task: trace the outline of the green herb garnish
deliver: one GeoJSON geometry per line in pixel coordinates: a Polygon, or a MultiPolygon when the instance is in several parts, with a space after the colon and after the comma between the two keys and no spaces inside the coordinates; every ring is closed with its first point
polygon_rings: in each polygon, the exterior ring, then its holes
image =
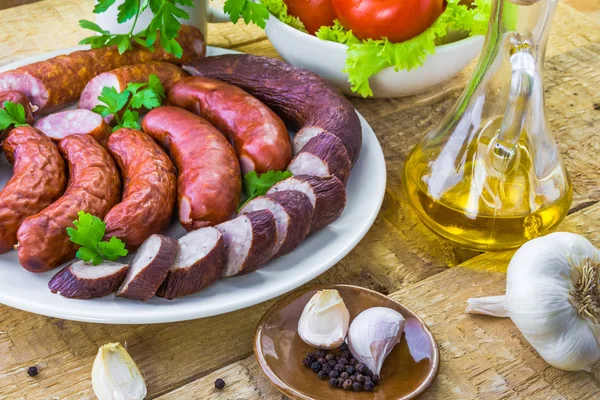
{"type": "Polygon", "coordinates": [[[86,262],[90,262],[94,265],[99,265],[105,259],[113,261],[128,254],[128,250],[125,249],[125,245],[120,239],[113,237],[108,241],[102,241],[106,228],[106,224],[100,219],[90,214],[83,211],[78,212],[79,219],[73,222],[76,228],[67,228],[67,232],[72,242],[81,246],[77,252],[76,257],[86,262]]]}
{"type": "Polygon", "coordinates": [[[22,104],[16,103],[9,101],[5,101],[0,109],[0,131],[1,131],[11,126],[18,127],[23,126],[27,126],[25,109],[22,104]]]}
{"type": "Polygon", "coordinates": [[[230,19],[234,24],[238,22],[239,18],[242,18],[247,25],[251,22],[264,29],[266,26],[266,21],[269,17],[269,12],[266,6],[260,3],[256,3],[251,0],[226,0],[224,4],[223,11],[230,15],[230,19]]]}
{"type": "Polygon", "coordinates": [[[256,197],[265,195],[270,188],[278,182],[288,178],[292,176],[292,173],[288,171],[272,171],[274,170],[261,174],[260,176],[254,171],[249,172],[244,176],[243,185],[244,194],[246,195],[246,199],[240,204],[240,208],[247,202],[256,197]]]}

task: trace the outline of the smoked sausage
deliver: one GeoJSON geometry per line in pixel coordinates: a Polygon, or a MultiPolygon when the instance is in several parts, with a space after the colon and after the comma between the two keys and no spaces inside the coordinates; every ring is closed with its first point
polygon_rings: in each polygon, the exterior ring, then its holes
{"type": "Polygon", "coordinates": [[[284,123],[275,113],[257,99],[238,87],[212,79],[200,77],[187,77],[176,83],[169,92],[168,97],[169,104],[189,110],[203,117],[225,135],[233,145],[238,156],[243,174],[254,171],[260,174],[272,170],[285,170],[291,160],[292,153],[290,139],[284,123]]]}
{"type": "Polygon", "coordinates": [[[41,132],[31,127],[20,127],[12,130],[3,145],[7,158],[13,165],[13,176],[0,192],[0,254],[10,251],[17,242],[17,231],[24,219],[44,209],[61,196],[66,187],[65,165],[56,146],[41,132]]]}
{"type": "Polygon", "coordinates": [[[236,211],[241,195],[241,180],[239,164],[233,149],[220,132],[202,118],[184,109],[168,106],[164,106],[151,110],[142,121],[143,130],[169,151],[178,171],[178,202],[180,223],[188,231],[218,224],[228,220],[236,211]]]}
{"type": "MultiPolygon", "coordinates": [[[[103,73],[97,76],[88,82],[83,91],[80,98],[78,107],[84,109],[91,110],[96,106],[103,103],[98,100],[104,87],[111,87],[116,89],[120,93],[126,89],[129,83],[143,83],[148,82],[150,75],[157,75],[167,93],[177,81],[187,76],[184,71],[176,65],[165,62],[148,62],[144,63],[126,66],[103,73]]],[[[107,122],[113,119],[111,116],[107,122]]]]}
{"type": "Polygon", "coordinates": [[[109,211],[104,220],[106,224],[105,238],[116,236],[126,244],[127,248],[133,250],[137,248],[152,234],[159,233],[169,224],[171,218],[176,196],[176,186],[177,182],[175,168],[167,155],[156,143],[152,138],[138,130],[122,128],[110,136],[108,143],[109,152],[115,160],[121,172],[124,184],[122,201],[109,211]]]}
{"type": "Polygon", "coordinates": [[[82,109],[75,109],[54,113],[40,119],[35,123],[35,127],[43,132],[49,137],[55,141],[59,141],[65,137],[75,134],[86,134],[95,138],[100,144],[105,145],[112,131],[111,126],[106,123],[100,115],[91,111],[82,109]]]}
{"type": "Polygon", "coordinates": [[[281,116],[293,129],[297,130],[293,145],[294,154],[298,154],[307,142],[320,133],[328,133],[338,137],[345,147],[352,166],[357,161],[362,145],[362,130],[360,120],[352,105],[338,89],[311,71],[293,66],[282,61],[270,58],[245,54],[231,54],[195,60],[183,66],[185,71],[193,75],[221,80],[240,87],[263,102],[281,116]]]}
{"type": "Polygon", "coordinates": [[[137,64],[152,61],[162,61],[180,64],[205,56],[206,49],[203,36],[200,30],[188,25],[182,25],[177,40],[183,51],[182,57],[178,58],[168,53],[157,44],[155,44],[156,51],[152,52],[147,48],[134,43],[133,48],[120,55],[116,46],[111,46],[95,49],[78,51],[39,62],[23,66],[11,71],[0,73],[0,91],[11,90],[19,90],[26,94],[30,102],[39,108],[38,112],[46,114],[78,99],[88,82],[97,75],[125,65],[137,64]]]}
{"type": "Polygon", "coordinates": [[[84,211],[102,219],[106,214],[120,200],[120,179],[118,171],[111,157],[95,139],[88,135],[71,135],[61,140],[58,145],[60,152],[69,164],[70,179],[66,190],[62,197],[40,212],[25,219],[17,233],[19,261],[23,267],[32,272],[46,272],[73,258],[78,248],[70,239],[66,231],[66,227],[74,227],[73,221],[77,220],[79,211],[84,211]]]}
{"type": "MultiPolygon", "coordinates": [[[[4,104],[9,101],[16,104],[21,104],[24,108],[26,121],[29,125],[33,123],[33,111],[32,107],[24,93],[17,91],[5,91],[0,93],[0,108],[4,108],[4,104]]],[[[10,131],[12,129],[9,127],[4,130],[0,130],[0,150],[3,141],[10,131]]]]}

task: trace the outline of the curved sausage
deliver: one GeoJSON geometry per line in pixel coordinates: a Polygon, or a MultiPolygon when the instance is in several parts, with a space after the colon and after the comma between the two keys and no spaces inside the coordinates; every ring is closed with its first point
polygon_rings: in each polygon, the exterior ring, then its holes
{"type": "Polygon", "coordinates": [[[40,113],[48,113],[78,99],[88,82],[97,75],[123,66],[151,61],[162,61],[180,64],[205,56],[206,49],[203,36],[200,30],[188,25],[182,25],[177,40],[183,50],[182,58],[177,58],[163,50],[159,44],[155,44],[156,51],[152,51],[135,43],[132,49],[120,55],[116,46],[111,46],[95,49],[78,51],[21,67],[11,71],[0,73],[0,91],[9,90],[19,90],[26,94],[30,102],[39,108],[40,113]]]}
{"type": "Polygon", "coordinates": [[[220,132],[202,118],[184,109],[168,106],[164,106],[151,110],[142,121],[143,130],[169,151],[178,171],[178,202],[180,223],[188,231],[214,225],[229,220],[236,210],[241,196],[241,180],[239,164],[233,149],[220,132]]]}
{"type": "MultiPolygon", "coordinates": [[[[115,69],[109,72],[102,73],[89,81],[81,94],[78,107],[84,109],[91,110],[96,106],[103,103],[98,100],[104,87],[111,87],[116,89],[120,93],[126,89],[129,83],[143,83],[147,82],[152,74],[156,75],[160,80],[167,93],[175,83],[188,75],[180,68],[176,65],[165,62],[148,62],[140,64],[130,65],[115,69]]],[[[107,122],[113,119],[111,116],[107,122]]]]}
{"type": "Polygon", "coordinates": [[[203,117],[224,134],[234,146],[240,162],[243,175],[253,170],[260,174],[272,170],[285,170],[291,159],[291,144],[287,130],[282,120],[264,104],[238,87],[212,79],[200,77],[189,77],[181,80],[169,91],[168,98],[169,104],[189,110],[203,117]]]}
{"type": "Polygon", "coordinates": [[[89,110],[78,109],[74,110],[68,110],[51,114],[38,120],[34,126],[43,132],[53,140],[58,141],[70,135],[77,134],[85,134],[93,137],[104,146],[112,132],[112,128],[104,121],[100,115],[89,110]]]}
{"type": "MultiPolygon", "coordinates": [[[[0,108],[4,108],[5,102],[9,101],[16,104],[20,104],[24,107],[26,119],[27,124],[33,124],[33,110],[32,106],[24,93],[17,91],[5,91],[0,93],[0,108]]],[[[10,127],[4,130],[0,130],[0,150],[3,141],[10,131],[10,127]]]]}
{"type": "Polygon", "coordinates": [[[357,161],[362,145],[362,130],[360,120],[352,105],[340,91],[322,78],[310,71],[296,67],[279,60],[246,54],[231,54],[195,60],[182,68],[192,75],[202,76],[221,80],[240,87],[266,104],[281,116],[298,132],[294,139],[294,153],[298,154],[304,145],[313,137],[320,133],[326,132],[338,137],[345,146],[352,165],[357,161]]]}
{"type": "Polygon", "coordinates": [[[175,168],[166,153],[147,135],[138,130],[123,128],[111,135],[108,144],[109,151],[115,160],[122,174],[124,185],[122,201],[109,211],[104,220],[106,227],[105,238],[115,236],[122,240],[130,250],[137,249],[148,237],[165,229],[169,223],[171,218],[176,196],[176,186],[177,182],[175,168]]]}
{"type": "Polygon", "coordinates": [[[87,135],[72,135],[60,140],[59,149],[69,165],[70,179],[65,193],[55,202],[37,214],[26,218],[17,232],[19,261],[23,267],[32,272],[46,272],[73,258],[78,248],[70,239],[66,231],[66,227],[74,227],[73,221],[77,220],[79,211],[84,211],[102,219],[106,214],[120,200],[120,179],[117,168],[110,156],[96,140],[87,135]]]}
{"type": "Polygon", "coordinates": [[[0,254],[10,251],[17,242],[17,231],[24,219],[44,209],[61,196],[66,186],[65,165],[56,146],[41,132],[31,127],[20,127],[12,130],[3,145],[7,158],[13,165],[13,176],[0,192],[0,254]]]}

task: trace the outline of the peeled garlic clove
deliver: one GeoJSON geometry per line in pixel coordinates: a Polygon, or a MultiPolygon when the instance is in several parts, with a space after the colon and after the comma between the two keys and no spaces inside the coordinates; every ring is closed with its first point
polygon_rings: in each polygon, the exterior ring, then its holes
{"type": "Polygon", "coordinates": [[[324,349],[331,349],[339,347],[344,341],[348,330],[350,316],[342,298],[337,290],[323,290],[317,292],[308,302],[305,307],[298,323],[298,333],[304,342],[314,347],[324,349]]]}
{"type": "Polygon", "coordinates": [[[119,343],[109,343],[100,347],[92,368],[92,384],[94,392],[99,400],[139,400],[144,399],[147,393],[145,382],[136,364],[123,346],[119,343]]]}
{"type": "Polygon", "coordinates": [[[404,327],[405,321],[404,317],[399,313],[392,309],[384,307],[375,307],[362,311],[353,321],[348,332],[348,345],[351,352],[359,363],[365,364],[374,374],[379,375],[384,362],[386,358],[392,350],[395,345],[400,342],[404,327]]]}

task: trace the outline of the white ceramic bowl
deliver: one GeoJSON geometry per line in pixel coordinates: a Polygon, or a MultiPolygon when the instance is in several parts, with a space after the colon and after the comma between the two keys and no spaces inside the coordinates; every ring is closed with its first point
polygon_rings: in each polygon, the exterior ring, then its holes
{"type": "MultiPolygon", "coordinates": [[[[436,54],[428,55],[423,65],[410,71],[404,70],[395,71],[392,67],[384,69],[370,79],[370,85],[375,98],[390,98],[411,95],[426,90],[452,78],[468,65],[479,53],[484,41],[484,36],[474,36],[456,42],[436,47],[436,54]]],[[[330,81],[338,87],[346,94],[356,96],[351,90],[346,74],[342,72],[345,66],[347,45],[323,40],[293,28],[271,15],[267,23],[265,32],[274,47],[286,61],[299,67],[308,69],[330,81]]]]}

